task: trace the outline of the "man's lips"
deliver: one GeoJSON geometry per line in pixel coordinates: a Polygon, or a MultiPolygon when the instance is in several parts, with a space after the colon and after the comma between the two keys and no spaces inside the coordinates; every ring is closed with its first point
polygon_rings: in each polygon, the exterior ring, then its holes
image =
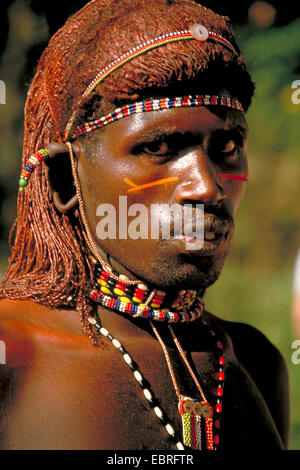
{"type": "Polygon", "coordinates": [[[204,214],[204,229],[198,231],[186,231],[182,234],[174,234],[171,238],[175,241],[182,242],[189,245],[188,251],[192,250],[192,244],[198,242],[199,246],[199,240],[203,241],[201,248],[194,250],[203,255],[213,254],[223,249],[227,244],[231,230],[232,232],[233,224],[232,219],[226,218],[220,218],[212,215],[204,214]]]}
{"type": "Polygon", "coordinates": [[[211,240],[218,236],[225,235],[233,225],[232,219],[226,218],[221,218],[211,215],[205,214],[203,218],[203,223],[200,227],[196,227],[191,223],[187,226],[189,227],[181,232],[183,233],[176,234],[176,231],[174,229],[174,225],[171,225],[171,238],[182,238],[183,235],[186,238],[192,238],[203,237],[204,233],[204,239],[211,240]],[[195,230],[192,229],[195,228],[195,230]]]}
{"type": "Polygon", "coordinates": [[[213,215],[205,214],[204,217],[204,230],[205,232],[224,233],[228,231],[229,227],[233,225],[232,219],[228,217],[224,218],[218,217],[213,215]]]}

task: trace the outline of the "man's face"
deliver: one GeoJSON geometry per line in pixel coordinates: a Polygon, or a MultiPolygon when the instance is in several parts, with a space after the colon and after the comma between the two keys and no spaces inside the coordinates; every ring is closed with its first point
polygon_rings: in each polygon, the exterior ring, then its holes
{"type": "MultiPolygon", "coordinates": [[[[205,288],[215,282],[220,273],[232,239],[234,219],[244,195],[246,183],[243,177],[247,170],[246,150],[247,136],[247,124],[241,112],[225,108],[191,107],[136,114],[113,123],[98,132],[98,139],[92,159],[86,157],[84,140],[82,144],[83,150],[79,158],[79,176],[88,220],[98,246],[116,260],[137,278],[165,289],[172,288],[205,288]],[[140,203],[147,209],[148,227],[151,227],[151,205],[156,204],[178,205],[183,208],[188,203],[196,209],[196,204],[204,204],[206,229],[203,247],[197,250],[187,249],[187,237],[175,237],[171,229],[171,239],[152,239],[150,231],[147,239],[132,239],[129,235],[124,239],[118,239],[120,210],[119,205],[119,196],[127,196],[127,207],[140,203]],[[116,239],[97,239],[96,229],[99,219],[97,208],[103,204],[111,204],[116,210],[116,239]],[[143,186],[165,178],[173,178],[169,183],[143,186]],[[142,188],[133,191],[128,181],[142,188]]],[[[127,217],[127,224],[135,217],[127,217]]]]}

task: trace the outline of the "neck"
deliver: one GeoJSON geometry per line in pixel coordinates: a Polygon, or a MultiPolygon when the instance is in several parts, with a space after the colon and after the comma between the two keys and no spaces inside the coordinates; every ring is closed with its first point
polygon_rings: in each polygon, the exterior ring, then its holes
{"type": "MultiPolygon", "coordinates": [[[[98,319],[100,324],[105,328],[124,345],[134,345],[137,347],[142,346],[145,341],[148,342],[153,340],[153,345],[158,343],[149,320],[138,318],[134,319],[125,314],[115,312],[99,306],[97,309],[97,314],[92,315],[98,319]]],[[[193,322],[187,323],[177,323],[172,326],[185,350],[197,347],[192,343],[199,345],[199,341],[205,346],[207,338],[207,334],[202,321],[196,321],[197,327],[193,322]],[[197,339],[193,338],[197,330],[197,339]]],[[[174,343],[171,337],[169,329],[169,324],[161,322],[152,322],[169,348],[174,349],[174,343]]],[[[202,315],[202,320],[207,320],[207,313],[204,311],[202,315]]]]}
{"type": "MultiPolygon", "coordinates": [[[[171,287],[166,288],[159,285],[156,285],[150,282],[145,279],[141,279],[136,276],[133,272],[127,269],[127,267],[122,264],[117,260],[99,248],[99,252],[102,258],[107,264],[111,266],[112,270],[119,275],[125,276],[127,278],[131,281],[138,281],[142,283],[147,286],[150,292],[154,290],[159,291],[164,291],[166,294],[165,302],[164,305],[171,305],[178,296],[179,293],[182,289],[171,287]]],[[[205,293],[205,288],[199,285],[199,288],[195,289],[196,288],[190,289],[196,292],[198,297],[203,298],[205,293]]],[[[94,258],[94,262],[96,265],[96,261],[94,258]]]]}

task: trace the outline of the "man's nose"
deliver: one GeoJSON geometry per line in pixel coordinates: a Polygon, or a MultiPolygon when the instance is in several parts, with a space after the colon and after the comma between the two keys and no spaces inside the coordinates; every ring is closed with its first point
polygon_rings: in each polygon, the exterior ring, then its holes
{"type": "Polygon", "coordinates": [[[184,178],[181,179],[182,182],[176,187],[175,194],[175,199],[178,204],[191,203],[200,203],[208,205],[217,205],[221,202],[226,199],[222,186],[218,180],[217,169],[215,165],[204,152],[200,151],[193,155],[193,158],[189,158],[191,164],[184,169],[184,178]]]}

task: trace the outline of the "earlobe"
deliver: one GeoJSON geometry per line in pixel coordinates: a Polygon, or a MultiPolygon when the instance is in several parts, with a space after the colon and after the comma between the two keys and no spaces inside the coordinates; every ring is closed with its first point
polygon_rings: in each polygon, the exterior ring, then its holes
{"type": "MultiPolygon", "coordinates": [[[[50,142],[47,147],[49,156],[48,155],[47,164],[51,164],[51,161],[55,159],[57,156],[65,154],[69,155],[69,152],[68,145],[63,143],[57,142],[50,142]]],[[[79,158],[81,151],[81,146],[78,144],[72,144],[73,151],[77,158],[79,158]]]]}
{"type": "Polygon", "coordinates": [[[53,195],[53,202],[57,210],[62,213],[66,213],[73,208],[78,204],[78,198],[76,193],[67,203],[63,204],[61,200],[58,192],[54,192],[53,195]]]}
{"type": "MultiPolygon", "coordinates": [[[[62,213],[66,213],[78,204],[78,199],[74,185],[73,177],[68,146],[65,144],[54,142],[48,145],[48,150],[49,156],[47,159],[46,163],[48,167],[48,174],[49,180],[53,193],[53,202],[58,211],[62,213]]],[[[78,159],[80,153],[80,145],[72,145],[74,153],[78,159]]]]}

